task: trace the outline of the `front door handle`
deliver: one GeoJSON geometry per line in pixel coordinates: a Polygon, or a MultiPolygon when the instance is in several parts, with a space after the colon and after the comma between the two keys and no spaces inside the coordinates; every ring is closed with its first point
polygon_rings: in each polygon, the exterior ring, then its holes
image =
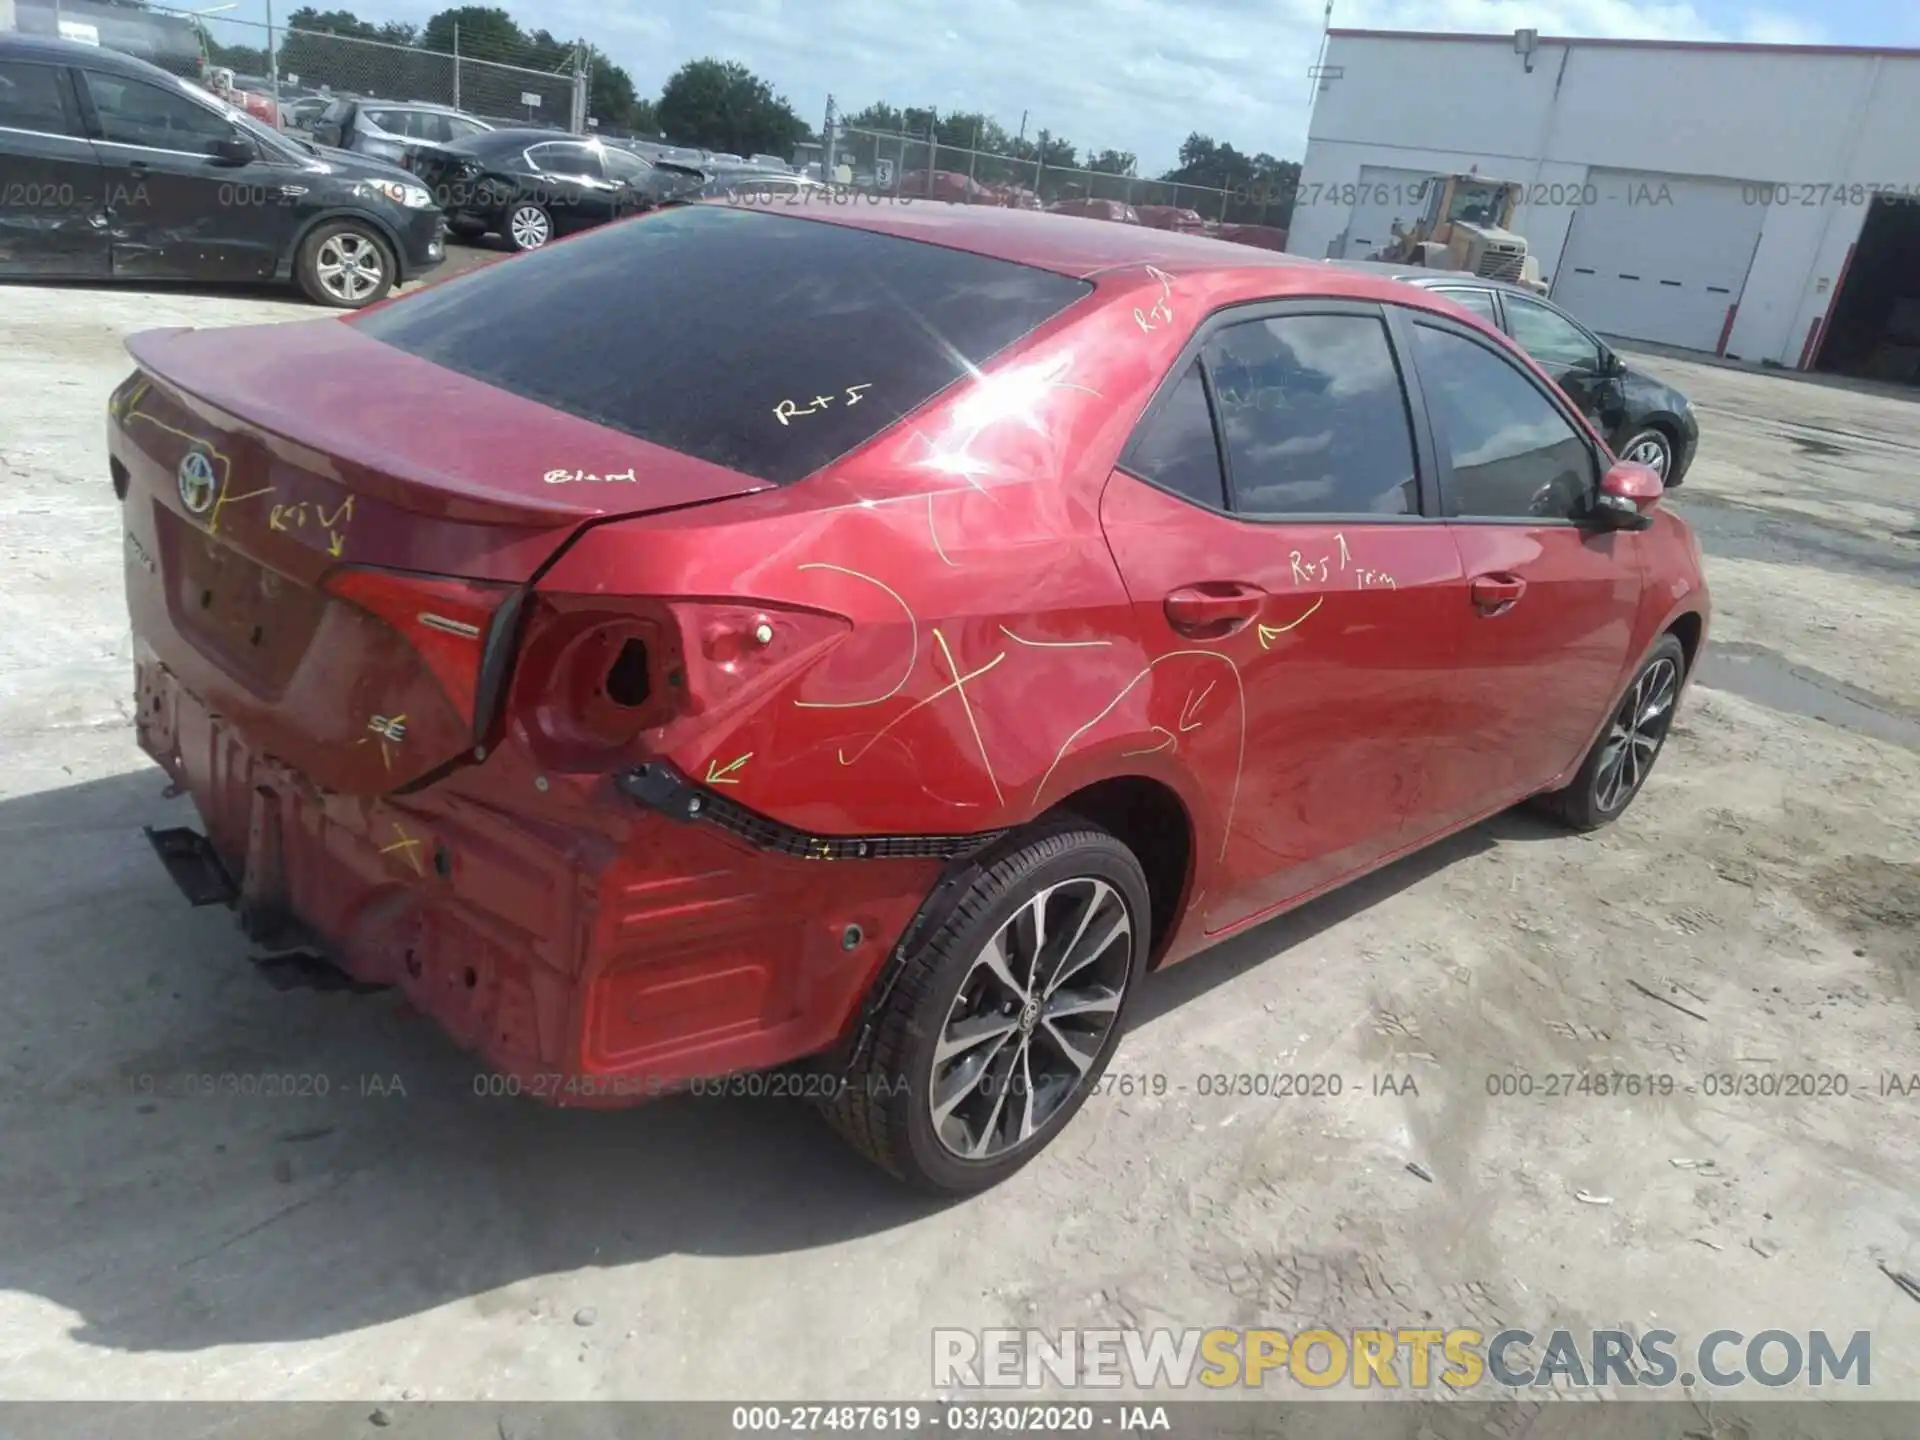
{"type": "Polygon", "coordinates": [[[1475,577],[1470,584],[1471,600],[1483,615],[1490,616],[1504,613],[1521,599],[1526,589],[1526,580],[1516,575],[1504,571],[1475,577]]]}
{"type": "Polygon", "coordinates": [[[1258,616],[1267,597],[1259,588],[1237,582],[1210,582],[1179,587],[1165,597],[1163,608],[1170,625],[1182,634],[1197,638],[1221,638],[1245,626],[1258,616]]]}
{"type": "Polygon", "coordinates": [[[151,169],[147,161],[135,160],[129,162],[128,169],[134,176],[139,177],[147,175],[151,169]]]}

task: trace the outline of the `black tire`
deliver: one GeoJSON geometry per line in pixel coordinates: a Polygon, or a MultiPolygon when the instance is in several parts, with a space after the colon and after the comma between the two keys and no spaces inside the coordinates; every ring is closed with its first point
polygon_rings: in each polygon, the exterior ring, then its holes
{"type": "Polygon", "coordinates": [[[1673,472],[1676,455],[1676,447],[1672,436],[1658,426],[1644,426],[1629,436],[1618,449],[1617,453],[1621,459],[1649,465],[1657,471],[1668,486],[1676,482],[1673,472]]]}
{"type": "Polygon", "coordinates": [[[515,201],[506,206],[500,233],[508,248],[519,253],[541,248],[554,237],[553,217],[546,208],[536,203],[515,201]]]}
{"type": "Polygon", "coordinates": [[[1670,731],[1686,671],[1685,651],[1676,637],[1667,633],[1652,647],[1568,786],[1536,798],[1537,805],[1576,831],[1592,831],[1620,816],[1643,787],[1670,731]],[[1636,719],[1652,702],[1664,682],[1667,697],[1654,725],[1636,724],[1636,719]],[[1610,762],[1620,759],[1619,769],[1610,762]]]}
{"type": "Polygon", "coordinates": [[[334,308],[359,309],[388,296],[397,280],[398,267],[387,241],[370,223],[350,219],[327,222],[315,228],[301,243],[294,264],[294,276],[303,292],[316,303],[334,308]]]}
{"type": "MultiPolygon", "coordinates": [[[[1146,879],[1134,854],[1111,834],[1074,817],[1014,840],[980,867],[935,925],[911,943],[878,1013],[869,1041],[823,1106],[830,1122],[856,1149],[894,1177],[942,1195],[974,1193],[998,1184],[1030,1161],[1066,1126],[1099,1079],[1118,1041],[1146,966],[1151,920],[1146,879]],[[1097,907],[1076,935],[1090,950],[1108,928],[1112,901],[1125,908],[1127,954],[1115,955],[1117,940],[1071,968],[1062,966],[1071,952],[1062,952],[1052,963],[1070,974],[1027,989],[1047,992],[1022,1006],[1010,1034],[962,1046],[943,1063],[937,1053],[950,1024],[981,1024],[968,1007],[987,1008],[1000,973],[987,965],[982,952],[1010,926],[1005,970],[1020,972],[1029,905],[1039,898],[1055,936],[1067,935],[1086,907],[1097,907]],[[1090,978],[1093,972],[1122,982],[1103,1034],[1062,1027],[1046,1011],[1072,991],[1060,979],[1087,977],[1085,994],[1112,988],[1090,978]],[[953,1143],[976,1115],[983,1142],[1005,1137],[1006,1128],[1024,1128],[1027,1097],[1044,1117],[1026,1134],[977,1159],[957,1154],[953,1143]],[[943,1126],[933,1117],[936,1062],[946,1065],[947,1094],[965,1093],[943,1126]],[[1062,1098],[1047,1098],[1034,1071],[1077,1071],[1077,1080],[1050,1085],[1062,1098]],[[1085,1041],[1092,1057],[1080,1071],[1056,1035],[1085,1041]],[[971,1082],[964,1077],[974,1058],[990,1051],[971,1082]],[[1005,1109],[991,1110],[996,1085],[1005,1109]],[[1011,1080],[1017,1066],[1028,1082],[1011,1080]]],[[[1071,1025],[1094,1024],[1082,1010],[1071,1025]]]]}

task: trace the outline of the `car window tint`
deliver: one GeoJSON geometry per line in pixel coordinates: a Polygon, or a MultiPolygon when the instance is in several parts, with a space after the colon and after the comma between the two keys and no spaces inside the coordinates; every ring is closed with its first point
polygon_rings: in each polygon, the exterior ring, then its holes
{"type": "Polygon", "coordinates": [[[63,100],[58,71],[54,66],[12,61],[0,62],[0,127],[50,134],[78,135],[78,128],[70,123],[63,100]]]}
{"type": "Polygon", "coordinates": [[[587,146],[578,144],[545,143],[532,147],[528,155],[542,171],[557,175],[593,179],[603,178],[603,170],[597,153],[587,146]]]}
{"type": "Polygon", "coordinates": [[[1214,509],[1225,508],[1225,488],[1212,413],[1197,359],[1157,410],[1141,426],[1129,446],[1124,462],[1125,468],[1173,492],[1214,509]]]}
{"type": "Polygon", "coordinates": [[[1599,345],[1567,318],[1540,304],[1517,297],[1509,297],[1507,304],[1508,325],[1516,342],[1545,367],[1551,370],[1597,370],[1599,365],[1599,345]]]}
{"type": "Polygon", "coordinates": [[[602,156],[609,178],[620,181],[639,181],[646,178],[651,168],[646,162],[628,152],[615,148],[606,148],[602,156]]]}
{"type": "Polygon", "coordinates": [[[796,481],[878,433],[1091,291],[1084,281],[972,253],[759,208],[697,204],[598,229],[431,287],[353,321],[367,336],[502,389],[672,449],[781,484],[796,481]]]}
{"type": "Polygon", "coordinates": [[[444,116],[450,140],[459,140],[482,132],[486,128],[468,119],[451,116],[444,116]]]}
{"type": "Polygon", "coordinates": [[[1497,324],[1493,295],[1490,291],[1479,289],[1435,289],[1435,293],[1471,311],[1492,323],[1497,324]]]}
{"type": "Polygon", "coordinates": [[[1577,519],[1588,513],[1595,487],[1594,457],[1584,437],[1515,365],[1486,345],[1423,324],[1415,327],[1422,388],[1438,436],[1451,455],[1455,512],[1463,517],[1577,519]]]}
{"type": "Polygon", "coordinates": [[[1412,436],[1404,393],[1383,322],[1376,315],[1292,315],[1234,325],[1217,333],[1205,348],[1226,440],[1234,511],[1257,515],[1320,514],[1416,515],[1419,509],[1412,436]]]}
{"type": "Polygon", "coordinates": [[[88,71],[83,73],[106,141],[201,154],[210,153],[213,144],[235,137],[236,128],[225,116],[177,91],[140,80],[88,71]]]}

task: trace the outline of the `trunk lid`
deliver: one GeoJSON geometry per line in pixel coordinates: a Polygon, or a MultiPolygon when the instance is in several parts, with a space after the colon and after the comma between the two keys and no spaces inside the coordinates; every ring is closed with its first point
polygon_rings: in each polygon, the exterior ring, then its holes
{"type": "Polygon", "coordinates": [[[129,600],[138,641],[208,708],[236,725],[249,743],[337,793],[384,793],[420,780],[479,744],[498,670],[508,658],[518,594],[582,527],[599,519],[710,502],[766,488],[767,482],[692,458],[510,394],[372,340],[336,319],[201,332],[157,330],[127,342],[140,368],[112,399],[111,451],[125,475],[129,600]]]}

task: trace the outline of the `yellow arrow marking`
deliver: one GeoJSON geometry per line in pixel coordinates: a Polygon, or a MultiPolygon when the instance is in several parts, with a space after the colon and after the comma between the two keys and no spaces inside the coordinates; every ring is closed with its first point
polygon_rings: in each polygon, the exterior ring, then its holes
{"type": "Polygon", "coordinates": [[[334,558],[340,558],[343,553],[344,544],[343,538],[339,533],[330,531],[327,552],[334,558]]]}
{"type": "Polygon", "coordinates": [[[1199,728],[1199,721],[1191,721],[1194,715],[1210,694],[1215,682],[1210,682],[1196,697],[1190,692],[1187,702],[1184,706],[1178,723],[1182,734],[1199,728]]]}
{"type": "Polygon", "coordinates": [[[734,785],[738,783],[737,779],[727,778],[746,764],[752,757],[752,751],[741,755],[723,767],[717,767],[717,761],[709,760],[705,783],[710,785],[721,784],[734,785]]]}
{"type": "Polygon", "coordinates": [[[1272,641],[1281,635],[1295,628],[1314,613],[1324,602],[1324,597],[1320,597],[1301,615],[1293,621],[1281,627],[1269,627],[1263,624],[1257,627],[1259,643],[1263,649],[1270,649],[1272,641]]]}

